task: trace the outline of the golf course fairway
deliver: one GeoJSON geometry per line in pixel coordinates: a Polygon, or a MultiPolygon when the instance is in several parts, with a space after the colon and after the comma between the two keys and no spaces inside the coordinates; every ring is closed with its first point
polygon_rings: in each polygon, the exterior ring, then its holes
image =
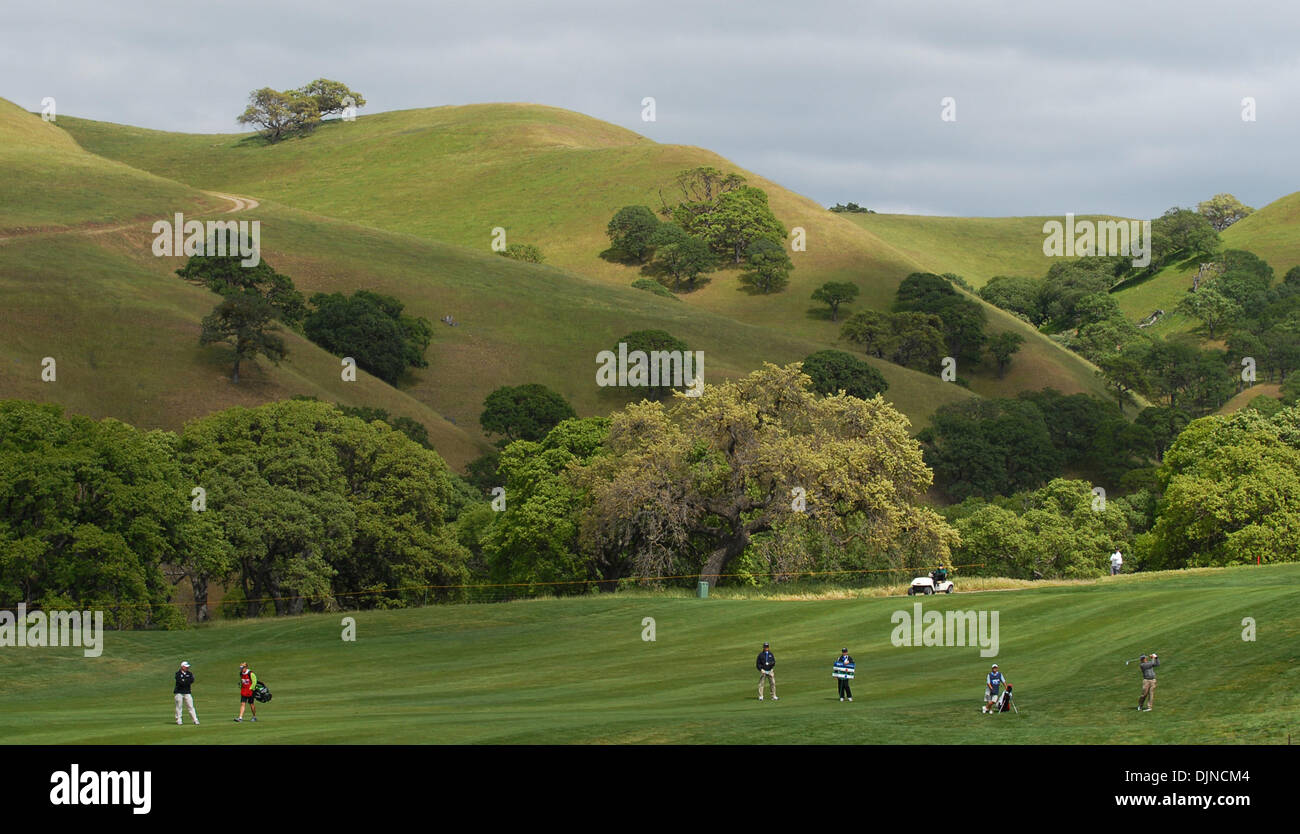
{"type": "Polygon", "coordinates": [[[1300,564],[1143,574],[1024,590],[959,593],[935,597],[836,598],[801,600],[730,598],[725,588],[702,600],[676,593],[635,592],[570,598],[217,622],[180,632],[105,632],[102,657],[88,658],[75,648],[5,648],[1,654],[0,737],[10,744],[660,743],[1285,744],[1300,728],[1300,564]],[[997,656],[982,658],[978,647],[892,646],[895,611],[912,614],[918,601],[925,611],[969,610],[999,613],[997,656]],[[246,659],[274,693],[255,722],[233,723],[238,706],[238,664],[246,659]],[[979,709],[984,676],[995,660],[1014,687],[1020,712],[986,716],[979,709]],[[199,726],[174,724],[171,677],[182,660],[192,663],[199,726]],[[1124,660],[1152,650],[1162,657],[1154,711],[1138,712],[1140,672],[1124,660]],[[754,660],[765,639],[775,654],[779,701],[757,701],[754,660]],[[853,703],[839,703],[830,665],[844,645],[858,661],[853,703]],[[355,617],[355,642],[342,640],[344,616],[355,617]]]}

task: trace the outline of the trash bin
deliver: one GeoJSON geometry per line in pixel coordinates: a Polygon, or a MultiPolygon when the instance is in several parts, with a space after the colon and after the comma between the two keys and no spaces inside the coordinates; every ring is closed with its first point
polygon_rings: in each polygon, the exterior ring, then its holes
{"type": "Polygon", "coordinates": [[[708,597],[709,589],[709,583],[706,581],[698,581],[698,590],[697,594],[699,599],[704,599],[708,597]]]}

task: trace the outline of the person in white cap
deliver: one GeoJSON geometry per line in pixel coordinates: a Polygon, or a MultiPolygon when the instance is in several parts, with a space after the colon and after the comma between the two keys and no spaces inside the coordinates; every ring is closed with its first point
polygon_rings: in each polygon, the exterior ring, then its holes
{"type": "Polygon", "coordinates": [[[986,714],[993,714],[997,712],[997,704],[1002,686],[1006,681],[999,669],[998,664],[994,663],[986,679],[986,687],[985,704],[982,711],[986,714]]]}
{"type": "Polygon", "coordinates": [[[1117,575],[1122,571],[1123,560],[1121,551],[1117,548],[1110,558],[1111,575],[1117,575]]]}
{"type": "Polygon", "coordinates": [[[776,693],[776,686],[774,670],[775,658],[768,642],[763,642],[763,649],[756,658],[756,667],[760,674],[758,685],[758,700],[764,700],[764,689],[765,683],[770,684],[772,700],[779,700],[776,693]]]}
{"type": "Polygon", "coordinates": [[[182,662],[179,669],[175,674],[174,699],[175,703],[175,719],[177,725],[182,725],[182,707],[186,706],[194,725],[199,725],[200,723],[197,717],[191,692],[191,688],[195,679],[188,662],[182,662]]]}

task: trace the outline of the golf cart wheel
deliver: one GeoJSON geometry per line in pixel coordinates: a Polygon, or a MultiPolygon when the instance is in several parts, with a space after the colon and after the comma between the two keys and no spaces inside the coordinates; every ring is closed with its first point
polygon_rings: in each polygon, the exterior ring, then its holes
{"type": "Polygon", "coordinates": [[[935,590],[931,587],[925,587],[923,592],[927,595],[933,594],[935,590]]]}
{"type": "Polygon", "coordinates": [[[945,589],[944,593],[949,594],[953,593],[952,592],[952,586],[950,585],[945,589]]]}
{"type": "Polygon", "coordinates": [[[906,594],[910,596],[915,595],[915,587],[911,586],[909,586],[909,587],[906,594]]]}

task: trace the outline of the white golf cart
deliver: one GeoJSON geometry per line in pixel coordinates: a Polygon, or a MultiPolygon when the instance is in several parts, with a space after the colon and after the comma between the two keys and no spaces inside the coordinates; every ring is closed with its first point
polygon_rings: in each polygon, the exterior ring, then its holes
{"type": "Polygon", "coordinates": [[[951,594],[955,585],[950,579],[944,579],[940,581],[935,580],[933,574],[927,576],[914,578],[907,591],[907,595],[943,593],[951,594]]]}

